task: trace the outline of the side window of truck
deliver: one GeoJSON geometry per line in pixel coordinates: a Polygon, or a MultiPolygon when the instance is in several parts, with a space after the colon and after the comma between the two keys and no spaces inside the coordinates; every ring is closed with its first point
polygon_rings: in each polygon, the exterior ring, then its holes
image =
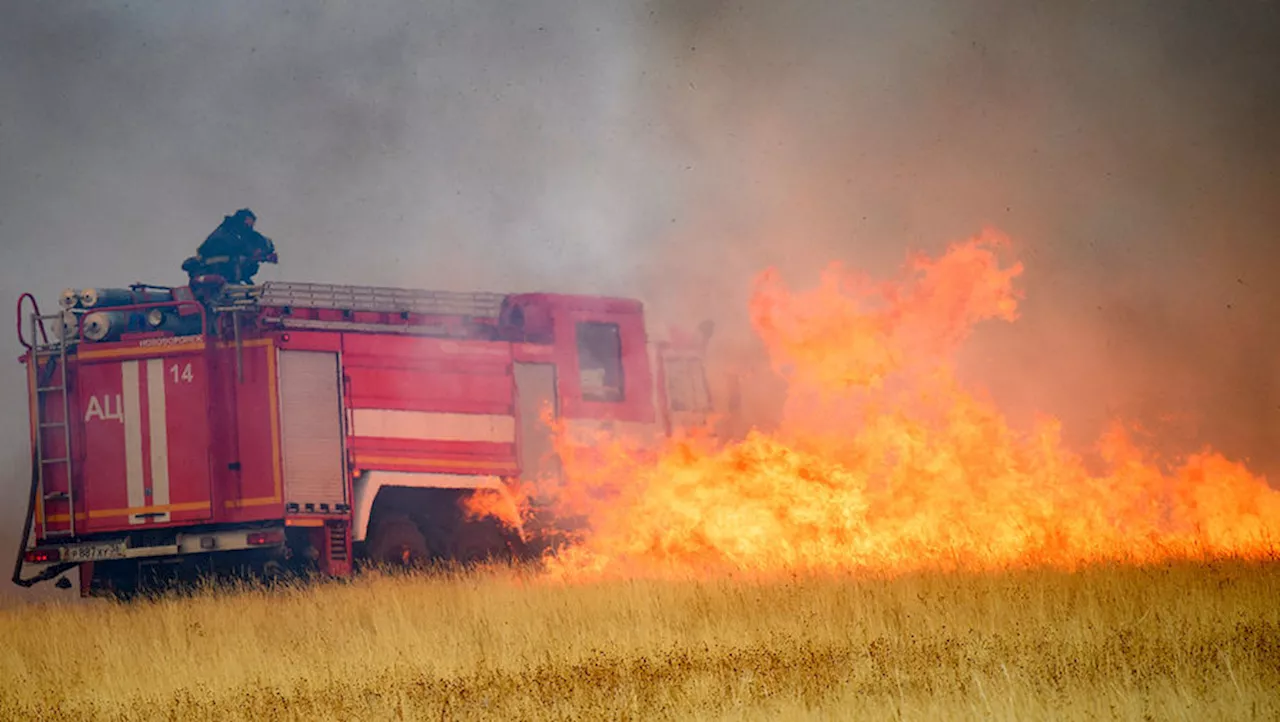
{"type": "Polygon", "coordinates": [[[582,396],[587,401],[618,402],[624,399],[624,390],[621,339],[619,326],[614,323],[592,322],[579,322],[577,326],[577,344],[582,396]]]}

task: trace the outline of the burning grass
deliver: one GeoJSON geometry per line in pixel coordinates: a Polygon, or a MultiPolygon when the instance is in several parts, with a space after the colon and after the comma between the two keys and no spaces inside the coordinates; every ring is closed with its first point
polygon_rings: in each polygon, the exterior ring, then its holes
{"type": "Polygon", "coordinates": [[[1276,719],[1280,709],[1280,566],[1273,562],[1218,561],[1144,566],[1103,565],[1072,572],[1051,569],[974,573],[923,572],[884,578],[826,575],[757,581],[746,579],[562,582],[509,569],[431,577],[366,576],[355,581],[281,590],[219,590],[128,605],[101,603],[36,606],[0,611],[0,719],[202,720],[455,719],[1020,719],[1276,719]]]}
{"type": "MultiPolygon", "coordinates": [[[[564,474],[530,484],[523,496],[550,499],[557,509],[587,519],[591,531],[556,559],[556,572],[570,578],[604,575],[653,578],[711,568],[768,575],[803,568],[845,573],[868,569],[896,575],[944,565],[993,570],[1045,564],[1064,567],[1124,561],[1152,564],[1205,557],[1269,559],[1280,546],[1280,493],[1261,476],[1211,448],[1166,449],[1143,438],[1133,420],[1118,419],[1091,449],[1072,449],[1064,442],[1060,421],[1045,413],[1027,428],[1014,424],[982,387],[965,382],[957,358],[962,345],[986,323],[1017,321],[1022,264],[1009,260],[1010,243],[994,230],[950,246],[939,256],[911,255],[897,276],[885,281],[833,264],[812,289],[792,290],[772,270],[759,274],[750,306],[751,321],[787,391],[782,417],[774,428],[758,429],[727,443],[697,432],[658,444],[605,431],[576,434],[563,423],[552,428],[564,474]]],[[[519,525],[516,504],[471,509],[519,525]]]]}

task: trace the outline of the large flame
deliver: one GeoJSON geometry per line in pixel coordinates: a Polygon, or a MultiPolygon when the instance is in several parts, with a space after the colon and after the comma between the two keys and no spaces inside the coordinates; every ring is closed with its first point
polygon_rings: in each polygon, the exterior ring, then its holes
{"type": "Polygon", "coordinates": [[[1161,465],[1118,423],[1100,442],[1101,471],[1061,443],[1059,422],[1044,416],[1029,429],[1015,430],[989,400],[959,383],[953,371],[954,355],[978,321],[1016,319],[1020,266],[999,261],[1006,242],[994,232],[950,246],[940,258],[912,256],[896,282],[879,282],[833,265],[811,291],[793,292],[770,270],[757,279],[750,318],[789,388],[780,428],[721,446],[698,434],[671,440],[657,453],[637,441],[602,435],[587,440],[556,427],[564,481],[540,491],[562,514],[585,516],[590,531],[550,559],[552,569],[565,574],[666,574],[715,570],[766,573],[831,569],[867,569],[892,573],[926,567],[992,568],[1034,564],[1073,565],[1105,560],[1150,561],[1174,557],[1273,556],[1280,538],[1280,495],[1243,466],[1207,449],[1161,465]]]}

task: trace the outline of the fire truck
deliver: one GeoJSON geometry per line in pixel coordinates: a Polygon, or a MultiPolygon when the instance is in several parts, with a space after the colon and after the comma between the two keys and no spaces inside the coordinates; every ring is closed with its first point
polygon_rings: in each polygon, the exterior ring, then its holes
{"type": "Polygon", "coordinates": [[[631,299],[546,293],[468,293],[284,282],[229,286],[215,277],[180,287],[144,286],[63,292],[58,313],[43,314],[30,293],[19,299],[17,312],[29,390],[32,471],[27,515],[13,580],[22,587],[57,578],[78,567],[81,594],[131,593],[154,584],[240,568],[269,577],[296,571],[349,576],[361,560],[396,564],[435,559],[467,562],[487,556],[528,553],[524,537],[494,518],[467,514],[461,503],[474,493],[501,493],[514,484],[556,471],[550,416],[569,428],[655,436],[705,422],[711,409],[701,355],[710,332],[657,334],[646,322],[643,304],[631,299]]]}

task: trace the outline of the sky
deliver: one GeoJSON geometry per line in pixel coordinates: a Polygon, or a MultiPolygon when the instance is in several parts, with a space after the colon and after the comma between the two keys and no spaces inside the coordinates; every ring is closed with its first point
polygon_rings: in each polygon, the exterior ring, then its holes
{"type": "MultiPolygon", "coordinates": [[[[685,324],[713,317],[722,355],[755,360],[745,309],[753,274],[774,265],[796,286],[809,285],[830,260],[879,274],[892,273],[913,248],[934,253],[991,225],[1012,237],[1026,295],[1018,323],[979,331],[965,358],[969,372],[1019,421],[1041,410],[1063,417],[1068,437],[1087,444],[1110,417],[1139,418],[1188,448],[1207,443],[1280,477],[1280,376],[1277,372],[1277,224],[1280,220],[1280,5],[1256,2],[764,2],[526,0],[520,3],[128,0],[71,1],[10,6],[0,33],[0,299],[32,291],[49,307],[63,288],[182,282],[181,263],[223,216],[248,205],[283,258],[259,278],[462,290],[608,293],[643,298],[653,314],[685,324]]],[[[0,336],[0,402],[10,413],[0,419],[0,556],[15,545],[28,469],[24,379],[14,336],[0,336]]]]}

